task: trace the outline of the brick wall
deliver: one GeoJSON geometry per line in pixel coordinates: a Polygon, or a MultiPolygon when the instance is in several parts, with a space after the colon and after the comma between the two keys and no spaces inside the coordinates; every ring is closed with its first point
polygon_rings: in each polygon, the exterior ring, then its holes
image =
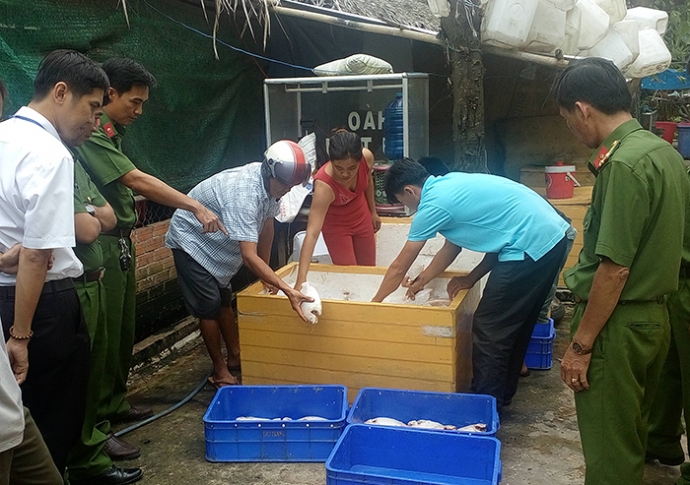
{"type": "Polygon", "coordinates": [[[137,293],[144,292],[156,286],[176,278],[176,273],[171,250],[165,247],[165,237],[170,221],[166,220],[135,229],[132,236],[133,241],[136,247],[136,267],[137,293]]]}

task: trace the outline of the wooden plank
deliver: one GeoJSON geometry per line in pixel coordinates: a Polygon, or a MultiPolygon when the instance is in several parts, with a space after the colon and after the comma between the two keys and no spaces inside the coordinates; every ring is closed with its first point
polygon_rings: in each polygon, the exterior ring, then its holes
{"type": "MultiPolygon", "coordinates": [[[[259,377],[252,377],[250,382],[243,381],[243,384],[248,385],[303,385],[303,381],[291,381],[284,379],[277,381],[275,379],[259,377]]],[[[437,392],[455,392],[444,383],[431,383],[431,385],[423,389],[416,389],[419,390],[437,392]]],[[[348,387],[348,401],[351,405],[356,398],[361,388],[359,387],[348,387]]],[[[364,387],[373,387],[397,389],[397,387],[381,385],[379,386],[361,386],[364,387]]],[[[319,385],[325,383],[317,382],[311,382],[307,384],[319,385]]]]}
{"type": "Polygon", "coordinates": [[[354,338],[336,338],[329,336],[314,336],[294,335],[287,333],[252,331],[244,330],[240,336],[243,360],[253,357],[257,360],[266,360],[259,349],[276,349],[330,354],[336,356],[388,359],[392,361],[407,361],[431,363],[445,365],[454,364],[453,350],[455,346],[455,339],[443,339],[437,344],[425,344],[421,342],[405,343],[390,342],[383,339],[379,341],[369,341],[356,338],[359,332],[353,332],[354,338]]]}
{"type": "Polygon", "coordinates": [[[314,336],[334,338],[355,338],[363,340],[405,343],[417,343],[425,345],[437,345],[442,340],[455,338],[455,329],[444,325],[402,325],[392,322],[388,323],[370,322],[353,322],[340,320],[322,319],[315,325],[307,325],[296,317],[288,321],[275,322],[271,323],[267,322],[265,317],[253,315],[242,315],[242,322],[240,326],[243,331],[274,332],[281,334],[285,333],[295,336],[314,336]],[[439,336],[443,334],[448,336],[439,336]]]}
{"type": "Polygon", "coordinates": [[[365,357],[356,354],[340,355],[311,351],[300,351],[287,348],[281,349],[262,347],[248,347],[242,346],[242,363],[243,377],[246,372],[256,375],[253,371],[258,365],[271,364],[279,365],[283,368],[300,368],[306,373],[321,371],[345,371],[350,374],[362,374],[386,377],[395,377],[419,380],[437,381],[442,382],[454,380],[454,365],[431,363],[412,360],[405,361],[385,358],[365,357]]]}
{"type": "Polygon", "coordinates": [[[353,373],[348,369],[340,370],[327,370],[303,368],[295,366],[261,363],[248,363],[246,371],[243,364],[243,384],[249,385],[260,384],[335,384],[345,385],[350,389],[359,389],[363,387],[378,387],[435,391],[442,392],[455,392],[455,384],[449,380],[444,382],[425,379],[416,379],[369,374],[353,373]]]}
{"type": "MultiPolygon", "coordinates": [[[[336,320],[354,322],[393,323],[416,327],[422,325],[433,325],[453,327],[455,319],[455,313],[457,306],[437,307],[361,302],[326,300],[322,300],[322,315],[319,320],[336,320]]],[[[271,295],[244,295],[240,293],[237,298],[239,316],[244,316],[280,318],[285,321],[293,319],[300,322],[286,297],[271,295]]],[[[462,297],[468,293],[464,290],[462,297]]]]}

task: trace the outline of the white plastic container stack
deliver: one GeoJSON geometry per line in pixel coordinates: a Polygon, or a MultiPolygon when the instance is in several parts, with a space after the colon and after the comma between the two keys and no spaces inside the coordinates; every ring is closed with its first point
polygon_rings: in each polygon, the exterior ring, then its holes
{"type": "Polygon", "coordinates": [[[634,20],[638,22],[640,32],[641,30],[648,29],[654,29],[662,36],[665,34],[668,26],[668,16],[667,12],[643,7],[634,7],[636,8],[629,9],[626,16],[625,20],[634,20]]]}
{"type": "Polygon", "coordinates": [[[447,17],[450,13],[451,9],[450,3],[446,0],[428,0],[428,4],[433,15],[439,18],[447,17]]]}
{"type": "Polygon", "coordinates": [[[535,0],[490,0],[486,6],[486,10],[482,23],[482,39],[484,43],[501,47],[516,48],[523,46],[527,40],[535,15],[539,1],[535,0]]]}
{"type": "Polygon", "coordinates": [[[627,77],[634,78],[641,78],[659,73],[668,68],[672,60],[672,57],[665,44],[660,34],[654,29],[648,28],[639,31],[640,54],[635,61],[624,73],[627,77]]]}
{"type": "Polygon", "coordinates": [[[614,24],[613,27],[620,35],[633,55],[633,62],[636,60],[640,53],[639,32],[639,24],[633,20],[624,20],[614,24]]]}
{"type": "Polygon", "coordinates": [[[566,12],[573,8],[576,4],[578,0],[545,0],[545,2],[550,4],[562,11],[566,12]]]}
{"type": "Polygon", "coordinates": [[[598,43],[591,49],[580,54],[587,57],[599,57],[609,59],[614,62],[618,68],[622,70],[629,66],[634,60],[633,54],[628,47],[622,37],[612,25],[609,30],[605,38],[598,43]]]}
{"type": "Polygon", "coordinates": [[[591,0],[579,0],[574,8],[567,12],[566,23],[565,41],[563,47],[564,54],[575,55],[581,51],[585,51],[590,49],[607,36],[610,20],[609,15],[600,7],[591,0]]]}
{"type": "Polygon", "coordinates": [[[610,17],[610,22],[613,23],[621,21],[626,17],[627,9],[625,0],[594,0],[596,4],[602,8],[610,17]]]}
{"type": "Polygon", "coordinates": [[[530,52],[547,53],[552,53],[557,48],[561,47],[564,41],[565,33],[566,12],[545,1],[539,1],[537,9],[524,49],[530,52]]]}
{"type": "Polygon", "coordinates": [[[670,66],[671,56],[662,38],[668,27],[668,14],[663,11],[641,7],[626,9],[626,0],[479,0],[486,8],[482,26],[482,38],[484,43],[501,47],[537,53],[552,53],[559,48],[567,55],[577,55],[585,57],[600,57],[610,59],[630,78],[641,78],[661,72],[670,66]]]}

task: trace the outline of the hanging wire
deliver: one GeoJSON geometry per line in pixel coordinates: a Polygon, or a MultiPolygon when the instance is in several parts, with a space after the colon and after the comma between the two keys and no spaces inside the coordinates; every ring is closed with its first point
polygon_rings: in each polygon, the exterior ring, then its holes
{"type": "MultiPolygon", "coordinates": [[[[297,69],[306,70],[311,72],[313,68],[293,64],[253,53],[235,46],[216,38],[216,42],[237,52],[259,59],[283,65],[297,69]]],[[[214,36],[206,33],[184,23],[174,18],[158,9],[145,0],[144,0],[144,4],[159,14],[171,21],[189,30],[209,39],[214,39],[214,36]]]]}
{"type": "MultiPolygon", "coordinates": [[[[313,72],[313,68],[303,66],[290,63],[253,53],[244,49],[235,46],[216,38],[216,42],[235,51],[246,55],[256,59],[260,59],[265,61],[274,63],[297,69],[313,72]]],[[[163,12],[152,5],[148,1],[144,0],[144,4],[162,16],[175,23],[197,34],[210,39],[214,39],[214,36],[213,36],[184,23],[163,12]]],[[[426,75],[446,78],[448,76],[434,73],[426,73],[426,75]]],[[[342,73],[333,71],[331,74],[335,75],[342,73]]]]}

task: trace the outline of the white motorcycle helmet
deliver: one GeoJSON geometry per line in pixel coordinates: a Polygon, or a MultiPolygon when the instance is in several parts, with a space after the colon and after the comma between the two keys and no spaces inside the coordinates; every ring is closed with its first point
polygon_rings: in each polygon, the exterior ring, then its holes
{"type": "Polygon", "coordinates": [[[303,150],[297,143],[287,140],[282,140],[273,144],[266,150],[262,164],[262,172],[266,177],[271,176],[284,183],[290,186],[294,186],[299,184],[306,185],[309,180],[311,173],[311,166],[306,160],[303,150]]]}

